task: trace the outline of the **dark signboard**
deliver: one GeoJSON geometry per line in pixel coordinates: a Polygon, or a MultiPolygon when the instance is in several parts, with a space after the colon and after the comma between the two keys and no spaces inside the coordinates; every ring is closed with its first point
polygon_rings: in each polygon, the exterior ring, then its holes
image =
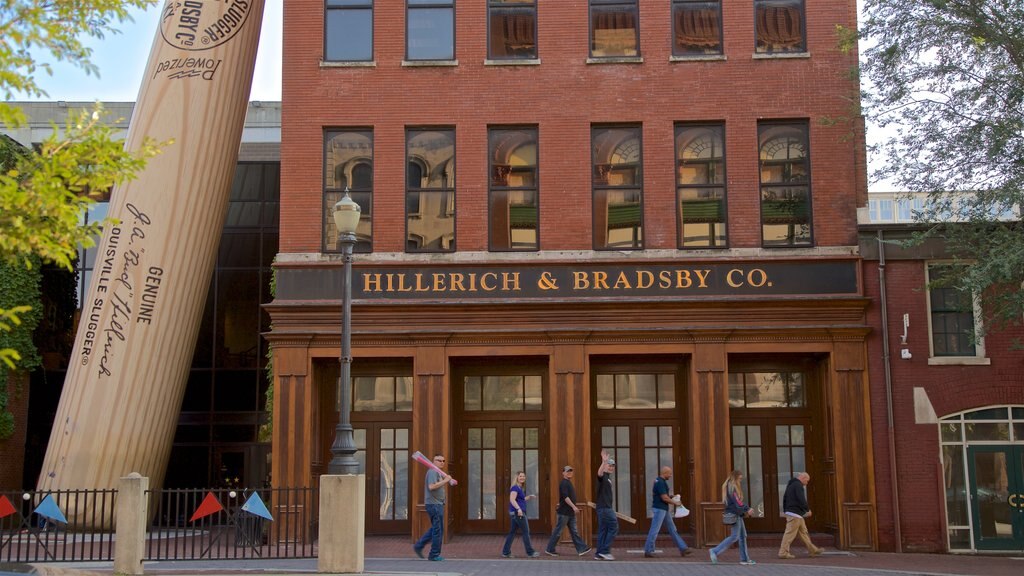
{"type": "Polygon", "coordinates": [[[484,266],[383,266],[355,267],[353,271],[353,298],[363,300],[553,299],[646,297],[767,296],[826,295],[858,295],[856,261],[819,260],[796,262],[737,262],[658,264],[573,264],[484,266]]]}

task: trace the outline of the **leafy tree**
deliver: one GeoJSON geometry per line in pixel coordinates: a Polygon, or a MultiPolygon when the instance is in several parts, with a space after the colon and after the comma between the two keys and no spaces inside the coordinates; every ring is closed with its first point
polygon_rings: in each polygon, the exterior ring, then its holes
{"type": "Polygon", "coordinates": [[[867,116],[884,134],[871,153],[885,163],[873,176],[885,179],[901,190],[928,193],[928,200],[916,218],[927,226],[914,240],[936,237],[945,239],[952,255],[964,265],[952,284],[981,296],[988,328],[1018,324],[1024,311],[1024,233],[1019,222],[1007,222],[1000,217],[1024,206],[1024,3],[1018,0],[865,0],[861,36],[864,43],[862,74],[867,81],[864,102],[867,116]]]}

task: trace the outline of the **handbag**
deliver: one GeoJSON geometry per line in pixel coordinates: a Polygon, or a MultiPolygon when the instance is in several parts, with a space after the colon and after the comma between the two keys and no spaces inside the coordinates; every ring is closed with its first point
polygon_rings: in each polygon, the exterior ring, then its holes
{"type": "Polygon", "coordinates": [[[723,525],[733,525],[737,523],[738,518],[737,514],[730,512],[723,512],[723,525]]]}

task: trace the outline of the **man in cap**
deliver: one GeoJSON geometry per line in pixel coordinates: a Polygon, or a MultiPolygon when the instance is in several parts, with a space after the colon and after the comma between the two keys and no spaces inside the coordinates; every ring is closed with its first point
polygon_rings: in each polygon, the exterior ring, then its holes
{"type": "Polygon", "coordinates": [[[601,450],[602,462],[597,471],[596,512],[598,523],[596,559],[611,561],[615,559],[610,552],[614,539],[618,531],[618,520],[613,507],[613,488],[611,475],[615,472],[615,461],[606,450],[601,450]]]}
{"type": "Polygon", "coordinates": [[[562,479],[559,486],[559,499],[556,511],[557,521],[545,550],[546,554],[550,556],[558,556],[555,549],[564,527],[568,526],[570,535],[578,555],[582,556],[592,550],[582,539],[577,531],[576,516],[580,510],[576,504],[576,496],[574,487],[571,480],[575,471],[572,466],[566,465],[562,471],[562,479]]]}

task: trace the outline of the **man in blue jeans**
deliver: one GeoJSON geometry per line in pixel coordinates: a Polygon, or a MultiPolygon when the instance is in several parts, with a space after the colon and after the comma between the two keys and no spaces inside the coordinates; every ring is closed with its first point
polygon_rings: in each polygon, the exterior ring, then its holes
{"type": "Polygon", "coordinates": [[[431,545],[428,557],[430,561],[443,561],[441,550],[443,539],[444,508],[446,496],[445,488],[453,479],[443,471],[446,465],[446,458],[439,454],[433,457],[433,464],[440,470],[428,469],[425,478],[425,493],[424,502],[426,511],[431,521],[431,527],[413,546],[414,552],[423,559],[423,550],[429,540],[431,545]]]}
{"type": "Polygon", "coordinates": [[[618,520],[613,507],[613,496],[612,475],[615,470],[615,461],[606,450],[601,450],[602,462],[597,471],[596,512],[598,523],[598,528],[595,559],[611,561],[615,559],[610,552],[611,547],[618,530],[618,520]]]}
{"type": "Polygon", "coordinates": [[[668,530],[682,556],[689,556],[692,552],[687,546],[685,542],[679,535],[674,524],[672,517],[668,514],[669,506],[672,502],[669,492],[668,481],[672,474],[672,469],[667,466],[663,466],[658,477],[654,481],[652,492],[652,513],[651,526],[645,543],[644,552],[645,557],[654,557],[655,540],[663,525],[667,525],[668,530]]]}
{"type": "Polygon", "coordinates": [[[577,530],[576,517],[580,510],[576,503],[576,495],[572,480],[574,470],[572,466],[566,465],[563,469],[562,474],[563,478],[559,485],[559,502],[556,510],[557,522],[544,552],[551,556],[558,556],[556,549],[557,544],[563,530],[567,526],[578,556],[583,556],[591,550],[582,539],[577,530]]]}

